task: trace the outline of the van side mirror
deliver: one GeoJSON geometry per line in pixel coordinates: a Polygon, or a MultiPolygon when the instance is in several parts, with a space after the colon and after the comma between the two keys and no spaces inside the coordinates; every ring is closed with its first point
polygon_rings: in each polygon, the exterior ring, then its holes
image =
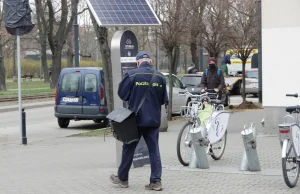
{"type": "Polygon", "coordinates": [[[186,85],[184,84],[182,84],[181,87],[181,89],[186,89],[186,85]]]}

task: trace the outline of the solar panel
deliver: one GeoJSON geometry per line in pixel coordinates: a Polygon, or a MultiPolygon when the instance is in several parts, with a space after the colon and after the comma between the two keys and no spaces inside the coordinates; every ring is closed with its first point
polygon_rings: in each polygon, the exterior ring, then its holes
{"type": "Polygon", "coordinates": [[[157,25],[161,25],[161,23],[154,12],[151,6],[147,0],[87,0],[87,3],[99,26],[125,26],[142,25],[146,26],[150,25],[154,26],[157,25]]]}

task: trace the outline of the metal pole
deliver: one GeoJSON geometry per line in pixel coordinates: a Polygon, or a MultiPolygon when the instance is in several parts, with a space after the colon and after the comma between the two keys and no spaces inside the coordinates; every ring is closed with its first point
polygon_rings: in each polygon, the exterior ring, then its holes
{"type": "Polygon", "coordinates": [[[204,66],[203,61],[204,63],[203,58],[203,41],[201,37],[200,42],[200,61],[199,59],[200,67],[200,71],[203,71],[204,70],[204,66]]]}
{"type": "Polygon", "coordinates": [[[258,94],[259,99],[259,103],[262,103],[262,25],[261,4],[261,0],[257,0],[258,6],[258,33],[258,62],[259,80],[259,96],[258,94]]]}
{"type": "Polygon", "coordinates": [[[76,11],[74,19],[74,43],[75,57],[74,55],[75,63],[75,67],[79,67],[80,66],[79,61],[79,33],[78,18],[78,12],[77,8],[75,9],[76,11]]]}
{"type": "Polygon", "coordinates": [[[26,114],[25,109],[22,109],[22,144],[26,145],[27,144],[26,129],[26,114]]]}
{"type": "Polygon", "coordinates": [[[20,127],[21,143],[22,141],[22,100],[21,96],[22,98],[21,89],[21,68],[20,59],[21,55],[20,48],[20,37],[21,36],[17,35],[17,58],[18,74],[18,94],[19,110],[19,123],[20,127]]]}
{"type": "Polygon", "coordinates": [[[159,70],[159,39],[157,35],[157,32],[156,34],[156,70],[159,70]]]}

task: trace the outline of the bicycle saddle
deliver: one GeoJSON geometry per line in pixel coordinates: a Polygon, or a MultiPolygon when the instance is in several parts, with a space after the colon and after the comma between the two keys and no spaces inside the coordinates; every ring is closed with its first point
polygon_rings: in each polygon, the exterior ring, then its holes
{"type": "Polygon", "coordinates": [[[298,113],[296,114],[300,113],[300,106],[298,105],[296,106],[292,106],[286,107],[286,112],[291,113],[289,114],[294,113],[298,113]]]}

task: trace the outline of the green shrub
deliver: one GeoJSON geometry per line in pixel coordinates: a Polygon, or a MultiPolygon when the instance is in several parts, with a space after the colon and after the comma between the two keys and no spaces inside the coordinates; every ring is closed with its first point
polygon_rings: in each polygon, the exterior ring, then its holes
{"type": "MultiPolygon", "coordinates": [[[[30,60],[21,60],[21,69],[22,75],[27,74],[38,76],[40,75],[40,61],[30,60]]],[[[11,59],[6,59],[5,62],[6,74],[7,78],[12,78],[13,76],[13,60],[11,59]]],[[[83,67],[102,67],[102,62],[100,59],[98,62],[94,61],[83,60],[81,61],[80,62],[80,66],[83,67]]],[[[62,68],[68,67],[67,66],[67,60],[63,59],[62,62],[62,68]]],[[[52,60],[48,60],[48,67],[52,64],[52,60]]]]}

